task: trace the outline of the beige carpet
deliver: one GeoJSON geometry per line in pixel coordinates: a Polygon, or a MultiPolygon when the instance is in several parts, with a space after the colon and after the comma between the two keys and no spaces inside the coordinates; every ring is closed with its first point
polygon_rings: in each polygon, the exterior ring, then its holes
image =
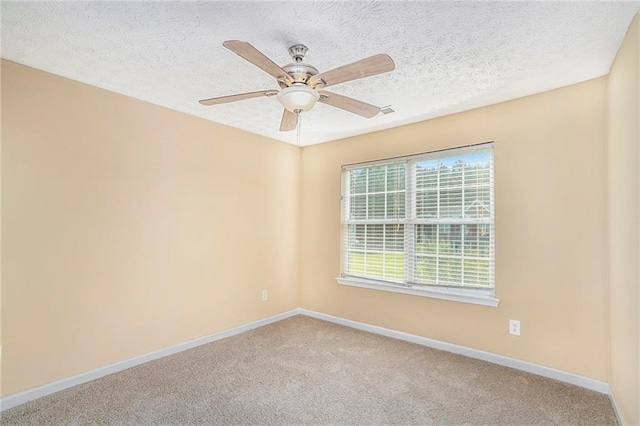
{"type": "Polygon", "coordinates": [[[5,424],[77,424],[255,424],[260,425],[283,424],[348,424],[448,425],[471,424],[509,425],[520,424],[604,425],[617,423],[607,396],[573,386],[504,367],[356,330],[302,316],[297,316],[252,331],[148,363],[51,395],[4,412],[0,423],[5,424]]]}

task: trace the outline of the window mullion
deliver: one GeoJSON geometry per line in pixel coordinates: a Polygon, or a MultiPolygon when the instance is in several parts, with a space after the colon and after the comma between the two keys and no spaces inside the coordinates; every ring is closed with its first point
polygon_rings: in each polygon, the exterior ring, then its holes
{"type": "MultiPolygon", "coordinates": [[[[386,232],[387,230],[387,226],[383,224],[382,227],[382,277],[387,277],[386,258],[386,248],[387,236],[386,232]]],[[[386,166],[384,177],[384,190],[383,194],[384,198],[384,218],[387,219],[388,205],[387,206],[388,196],[388,186],[389,170],[386,166]]]]}
{"type": "MultiPolygon", "coordinates": [[[[464,288],[465,282],[465,249],[465,236],[466,224],[460,224],[461,242],[460,250],[461,258],[461,274],[460,276],[461,284],[464,288]]],[[[461,178],[461,217],[466,219],[465,204],[465,163],[463,159],[462,163],[461,178]]]]}
{"type": "Polygon", "coordinates": [[[415,199],[416,199],[415,192],[415,162],[410,161],[406,164],[405,177],[405,213],[406,223],[404,227],[404,283],[410,283],[415,282],[414,275],[415,270],[414,266],[415,260],[415,199]]]}

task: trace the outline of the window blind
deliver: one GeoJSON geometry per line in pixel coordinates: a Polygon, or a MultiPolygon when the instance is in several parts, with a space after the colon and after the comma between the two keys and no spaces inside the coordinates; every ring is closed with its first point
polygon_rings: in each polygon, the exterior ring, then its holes
{"type": "Polygon", "coordinates": [[[397,285],[459,287],[473,289],[493,289],[495,284],[495,221],[493,143],[484,144],[343,167],[343,203],[342,207],[343,245],[342,275],[383,281],[397,285]]]}

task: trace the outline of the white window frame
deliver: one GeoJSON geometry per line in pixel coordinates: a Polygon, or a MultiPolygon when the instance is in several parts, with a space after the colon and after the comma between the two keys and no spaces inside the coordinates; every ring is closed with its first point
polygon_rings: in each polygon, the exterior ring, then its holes
{"type": "MultiPolygon", "coordinates": [[[[496,307],[500,302],[495,296],[495,209],[494,194],[495,190],[493,142],[486,142],[481,144],[382,160],[346,165],[342,169],[342,202],[341,217],[342,221],[341,250],[341,274],[336,280],[340,284],[358,287],[433,298],[496,307]],[[492,157],[490,179],[490,204],[491,218],[482,222],[492,225],[490,236],[490,281],[493,285],[493,288],[450,287],[412,283],[414,268],[413,262],[414,252],[414,226],[425,221],[416,219],[415,208],[415,194],[414,181],[416,164],[421,161],[463,156],[480,152],[490,152],[492,157]],[[353,170],[376,166],[403,163],[407,164],[405,175],[405,219],[399,219],[375,220],[375,223],[400,223],[404,225],[404,278],[402,283],[388,280],[344,274],[346,260],[345,249],[348,225],[354,222],[348,220],[350,195],[349,171],[353,170]]],[[[448,219],[444,221],[448,224],[453,221],[448,219]]]]}

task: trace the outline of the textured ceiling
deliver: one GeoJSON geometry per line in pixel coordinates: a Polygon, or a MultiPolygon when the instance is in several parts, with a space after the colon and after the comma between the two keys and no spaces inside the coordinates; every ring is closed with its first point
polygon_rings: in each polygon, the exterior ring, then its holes
{"type": "Polygon", "coordinates": [[[310,47],[306,60],[323,72],[378,53],[387,53],[397,62],[394,72],[330,87],[335,92],[379,106],[391,105],[396,112],[367,119],[320,103],[302,116],[301,145],[307,145],[388,128],[520,97],[606,75],[631,21],[639,8],[639,2],[326,2],[231,2],[2,2],[2,57],[16,62],[244,130],[294,144],[297,132],[278,132],[282,108],[275,97],[253,99],[205,108],[197,103],[198,99],[278,87],[274,79],[222,46],[223,40],[236,39],[249,42],[281,66],[291,61],[286,48],[300,42],[310,47]]]}

